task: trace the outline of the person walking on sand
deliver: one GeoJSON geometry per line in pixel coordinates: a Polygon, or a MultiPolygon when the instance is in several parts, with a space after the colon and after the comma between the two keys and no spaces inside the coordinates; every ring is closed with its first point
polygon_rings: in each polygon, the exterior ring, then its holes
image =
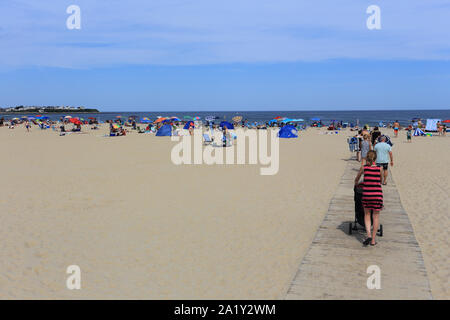
{"type": "Polygon", "coordinates": [[[395,165],[394,164],[393,162],[392,147],[388,144],[386,143],[386,139],[385,135],[380,137],[380,142],[375,145],[374,150],[376,153],[377,157],[376,158],[376,164],[382,167],[382,184],[385,185],[387,184],[388,170],[389,161],[391,166],[395,165]]]}
{"type": "Polygon", "coordinates": [[[363,166],[366,162],[366,158],[368,151],[372,150],[373,149],[372,144],[370,140],[370,136],[368,133],[364,133],[366,134],[363,134],[363,140],[361,143],[361,156],[362,160],[361,161],[363,166]]]}
{"type": "Polygon", "coordinates": [[[412,129],[413,129],[412,125],[409,125],[407,129],[407,142],[412,142],[412,129]]]}
{"type": "Polygon", "coordinates": [[[373,146],[377,143],[377,139],[381,136],[381,133],[377,125],[375,128],[374,126],[374,129],[371,134],[371,142],[373,146]]]}
{"type": "Polygon", "coordinates": [[[393,125],[394,132],[394,136],[397,138],[398,137],[398,133],[399,131],[400,125],[398,121],[399,120],[396,120],[393,125]]]}
{"type": "Polygon", "coordinates": [[[362,175],[364,175],[363,184],[363,189],[362,202],[364,209],[365,216],[364,219],[367,236],[367,239],[362,243],[366,246],[369,245],[373,246],[377,244],[375,239],[379,226],[379,214],[383,207],[383,195],[381,183],[381,166],[376,165],[377,153],[371,150],[367,153],[366,164],[362,165],[355,179],[355,185],[357,185],[362,175]],[[371,214],[373,210],[373,228],[371,228],[371,214]]]}

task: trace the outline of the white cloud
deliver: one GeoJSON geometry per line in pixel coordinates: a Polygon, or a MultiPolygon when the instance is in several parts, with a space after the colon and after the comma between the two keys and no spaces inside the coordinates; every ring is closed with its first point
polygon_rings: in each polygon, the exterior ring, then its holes
{"type": "Polygon", "coordinates": [[[366,1],[344,0],[301,1],[297,0],[176,0],[128,1],[106,0],[101,1],[79,0],[11,0],[0,3],[0,67],[45,66],[72,67],[79,68],[123,64],[161,64],[168,65],[249,62],[286,62],[346,58],[369,59],[450,59],[450,7],[445,0],[399,0],[395,1],[379,0],[366,1]],[[381,6],[382,31],[371,31],[366,28],[366,9],[371,3],[381,6]],[[80,5],[82,12],[82,30],[66,30],[67,7],[72,4],[80,5]]]}

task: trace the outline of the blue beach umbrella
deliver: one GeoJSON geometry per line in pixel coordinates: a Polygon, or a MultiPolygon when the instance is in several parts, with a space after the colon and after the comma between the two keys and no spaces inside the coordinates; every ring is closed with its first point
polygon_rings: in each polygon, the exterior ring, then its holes
{"type": "Polygon", "coordinates": [[[279,130],[278,135],[279,138],[298,138],[298,131],[294,126],[290,125],[286,125],[279,130]]]}
{"type": "Polygon", "coordinates": [[[313,117],[315,118],[312,118],[309,120],[314,121],[320,121],[321,119],[317,117],[313,117]]]}
{"type": "Polygon", "coordinates": [[[234,125],[229,122],[225,121],[222,121],[219,126],[222,128],[226,127],[228,129],[234,129],[234,125]]]}
{"type": "Polygon", "coordinates": [[[189,121],[185,124],[184,129],[190,129],[188,128],[192,126],[193,128],[194,126],[194,122],[193,121],[189,121]]]}

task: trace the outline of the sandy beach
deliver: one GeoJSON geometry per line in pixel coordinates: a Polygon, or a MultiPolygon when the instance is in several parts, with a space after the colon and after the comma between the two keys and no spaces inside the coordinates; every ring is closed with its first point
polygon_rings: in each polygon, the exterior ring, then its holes
{"type": "Polygon", "coordinates": [[[404,132],[398,137],[398,143],[394,140],[395,163],[392,172],[400,194],[402,202],[411,220],[416,237],[421,247],[434,299],[450,299],[449,287],[450,271],[449,263],[450,251],[450,240],[447,231],[450,226],[450,172],[449,168],[450,150],[450,137],[413,137],[413,143],[407,143],[404,132]]]}
{"type": "MultiPolygon", "coordinates": [[[[40,130],[36,127],[28,134],[22,125],[14,129],[0,128],[2,183],[0,187],[0,299],[7,299],[233,299],[277,299],[283,297],[325,214],[351,154],[346,141],[352,132],[345,130],[336,135],[324,134],[326,129],[311,128],[300,133],[299,139],[281,139],[280,144],[280,161],[278,175],[260,176],[260,165],[174,165],[169,157],[174,144],[169,138],[133,132],[124,137],[104,137],[107,127],[97,131],[84,130],[87,134],[72,134],[62,137],[52,130],[40,130]],[[82,273],[82,290],[66,289],[66,268],[70,265],[79,265],[82,273]]],[[[434,299],[449,299],[448,284],[449,239],[445,231],[449,226],[450,173],[448,167],[450,137],[421,137],[408,144],[403,132],[393,141],[395,166],[392,171],[403,204],[410,218],[423,253],[434,299]]]]}

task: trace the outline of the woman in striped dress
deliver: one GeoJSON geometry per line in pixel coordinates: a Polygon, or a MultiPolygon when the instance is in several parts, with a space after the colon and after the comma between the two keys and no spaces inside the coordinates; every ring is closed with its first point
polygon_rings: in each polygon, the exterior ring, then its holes
{"type": "Polygon", "coordinates": [[[379,214],[383,207],[383,196],[381,184],[381,167],[376,165],[376,158],[377,156],[375,151],[370,150],[367,153],[365,165],[361,166],[360,170],[355,180],[355,185],[358,184],[360,178],[364,174],[362,203],[365,211],[365,224],[367,235],[367,239],[363,242],[364,246],[369,244],[373,246],[376,244],[375,238],[379,225],[379,214]],[[373,209],[373,228],[371,231],[371,212],[373,209]]]}

